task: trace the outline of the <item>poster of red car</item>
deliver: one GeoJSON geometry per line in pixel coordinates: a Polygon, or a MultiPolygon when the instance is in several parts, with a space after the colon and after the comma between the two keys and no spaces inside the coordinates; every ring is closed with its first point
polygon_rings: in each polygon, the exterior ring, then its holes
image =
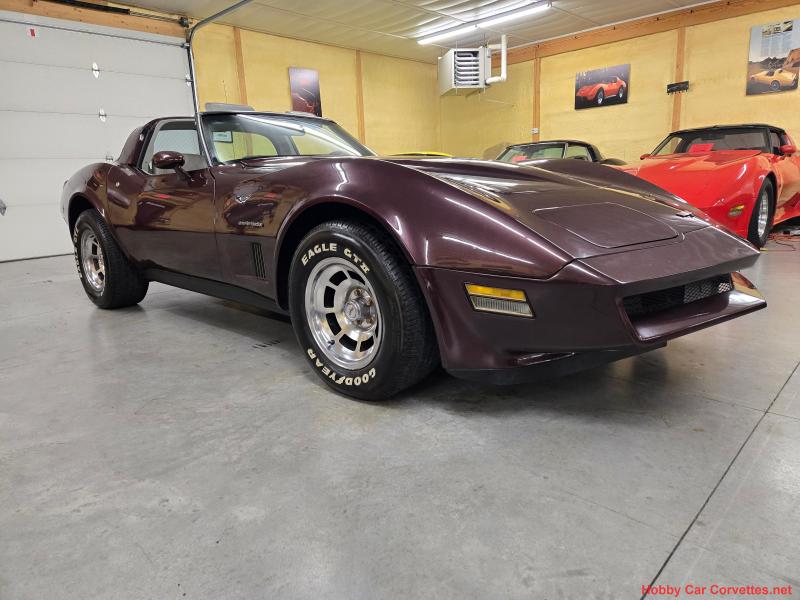
{"type": "Polygon", "coordinates": [[[313,69],[290,67],[289,72],[290,91],[293,111],[313,113],[317,116],[322,116],[319,76],[318,71],[313,69]]]}
{"type": "Polygon", "coordinates": [[[622,104],[628,101],[630,75],[630,63],[577,73],[575,83],[575,110],[612,104],[622,104]]]}
{"type": "Polygon", "coordinates": [[[748,68],[747,95],[753,95],[794,90],[798,88],[798,78],[800,74],[800,22],[796,19],[751,27],[748,68]]]}

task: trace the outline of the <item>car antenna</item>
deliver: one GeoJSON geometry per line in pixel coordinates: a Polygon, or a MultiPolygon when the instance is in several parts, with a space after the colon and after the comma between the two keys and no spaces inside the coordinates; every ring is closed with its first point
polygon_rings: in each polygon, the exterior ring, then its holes
{"type": "Polygon", "coordinates": [[[220,11],[198,21],[186,32],[186,42],[183,46],[187,49],[189,68],[189,78],[191,86],[195,121],[200,147],[206,161],[211,166],[211,157],[202,128],[203,126],[200,112],[199,99],[196,80],[195,66],[193,52],[193,39],[196,32],[203,27],[253,1],[254,0],[241,0],[220,11]]]}

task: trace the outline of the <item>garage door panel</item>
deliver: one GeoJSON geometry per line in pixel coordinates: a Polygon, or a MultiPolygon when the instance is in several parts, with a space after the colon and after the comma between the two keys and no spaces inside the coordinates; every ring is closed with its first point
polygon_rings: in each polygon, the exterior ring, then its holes
{"type": "Polygon", "coordinates": [[[54,211],[58,211],[60,197],[64,182],[80,169],[89,164],[96,162],[104,162],[103,157],[87,158],[86,159],[74,158],[59,160],[38,161],[34,160],[0,160],[0,197],[8,207],[8,214],[23,206],[47,205],[54,211]]]}
{"type": "Polygon", "coordinates": [[[57,254],[63,254],[72,252],[72,245],[67,227],[59,212],[50,206],[24,206],[9,208],[4,216],[0,216],[0,257],[4,260],[14,260],[38,256],[57,254]]]}
{"type": "Polygon", "coordinates": [[[0,261],[62,253],[71,251],[66,228],[61,221],[58,206],[64,180],[86,165],[117,157],[132,130],[159,116],[192,114],[191,89],[186,85],[187,57],[178,39],[92,25],[0,11],[0,19],[14,19],[19,23],[0,22],[0,73],[3,77],[0,110],[0,195],[8,206],[8,213],[0,219],[0,261]],[[93,61],[99,66],[99,77],[92,74],[93,61]],[[30,26],[36,27],[36,37],[29,36],[30,26]]]}
{"type": "Polygon", "coordinates": [[[0,112],[0,128],[5,138],[0,144],[0,159],[40,159],[38,160],[91,157],[101,154],[105,156],[108,150],[104,125],[97,116],[0,112]]]}
{"type": "Polygon", "coordinates": [[[184,106],[183,114],[190,114],[192,107],[187,93],[188,87],[184,79],[113,73],[104,73],[96,80],[91,73],[63,67],[6,63],[2,68],[4,91],[0,98],[0,110],[63,113],[74,113],[86,115],[97,115],[102,108],[108,115],[119,115],[144,117],[160,113],[164,106],[184,106]]]}
{"type": "MultiPolygon", "coordinates": [[[[171,45],[127,39],[38,26],[36,38],[29,37],[30,25],[0,22],[0,55],[4,62],[14,62],[69,67],[84,70],[90,77],[93,63],[97,64],[101,71],[111,71],[135,74],[146,74],[169,77],[188,72],[186,53],[179,46],[177,40],[171,45]]],[[[122,35],[130,35],[134,32],[127,32],[122,35]]]]}

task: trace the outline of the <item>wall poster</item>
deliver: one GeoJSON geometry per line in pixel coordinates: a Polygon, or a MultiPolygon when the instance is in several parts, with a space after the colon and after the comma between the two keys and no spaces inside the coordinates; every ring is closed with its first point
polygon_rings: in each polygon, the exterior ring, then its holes
{"type": "Polygon", "coordinates": [[[747,95],[782,92],[796,89],[798,85],[798,73],[800,69],[800,20],[788,20],[780,22],[751,27],[748,70],[747,95]]]}
{"type": "Polygon", "coordinates": [[[628,102],[630,75],[630,64],[625,64],[577,73],[575,81],[575,110],[612,104],[622,104],[628,102]]]}
{"type": "Polygon", "coordinates": [[[322,117],[319,77],[318,71],[313,69],[290,67],[289,72],[290,89],[293,111],[306,112],[322,117]]]}

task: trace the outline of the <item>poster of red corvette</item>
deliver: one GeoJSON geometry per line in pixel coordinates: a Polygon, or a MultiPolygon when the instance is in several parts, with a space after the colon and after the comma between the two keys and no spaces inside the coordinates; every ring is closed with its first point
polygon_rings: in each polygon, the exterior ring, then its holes
{"type": "Polygon", "coordinates": [[[630,76],[630,64],[625,64],[577,73],[575,81],[575,110],[616,104],[627,103],[628,99],[630,76]]]}
{"type": "Polygon", "coordinates": [[[293,111],[313,113],[317,116],[322,116],[319,77],[318,71],[313,69],[290,67],[289,72],[290,91],[293,111]]]}

